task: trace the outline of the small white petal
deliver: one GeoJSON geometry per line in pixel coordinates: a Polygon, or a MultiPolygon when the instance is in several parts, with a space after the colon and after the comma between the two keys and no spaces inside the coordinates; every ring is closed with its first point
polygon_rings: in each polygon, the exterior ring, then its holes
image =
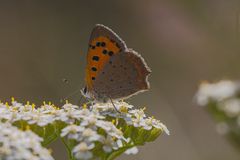
{"type": "Polygon", "coordinates": [[[133,147],[125,151],[125,154],[129,155],[132,154],[137,154],[138,152],[138,148],[137,147],[133,147]]]}

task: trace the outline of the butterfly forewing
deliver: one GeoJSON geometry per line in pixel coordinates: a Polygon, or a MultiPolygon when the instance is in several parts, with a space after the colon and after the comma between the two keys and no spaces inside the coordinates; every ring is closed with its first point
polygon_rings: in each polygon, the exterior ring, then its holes
{"type": "Polygon", "coordinates": [[[122,51],[124,51],[128,48],[127,47],[124,41],[113,31],[109,28],[103,25],[99,24],[97,24],[93,30],[90,37],[90,42],[88,43],[90,43],[95,39],[99,37],[103,37],[107,38],[114,44],[122,51]]]}
{"type": "Polygon", "coordinates": [[[93,85],[95,80],[97,79],[98,75],[101,71],[105,64],[109,61],[110,57],[114,56],[114,55],[119,53],[127,48],[124,42],[110,29],[102,25],[96,25],[92,32],[89,43],[89,47],[87,57],[86,79],[87,86],[89,90],[92,90],[93,85]]]}

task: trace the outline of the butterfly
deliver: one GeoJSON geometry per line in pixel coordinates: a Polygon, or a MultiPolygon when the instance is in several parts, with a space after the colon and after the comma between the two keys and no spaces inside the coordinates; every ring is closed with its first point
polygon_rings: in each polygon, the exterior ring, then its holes
{"type": "Polygon", "coordinates": [[[148,90],[149,88],[148,76],[151,72],[145,61],[137,52],[132,49],[127,48],[125,42],[114,32],[109,28],[101,24],[97,24],[93,29],[90,38],[89,42],[89,46],[87,56],[87,61],[85,81],[86,85],[82,90],[82,94],[86,97],[98,102],[107,102],[110,100],[116,100],[125,99],[140,92],[148,90]]]}

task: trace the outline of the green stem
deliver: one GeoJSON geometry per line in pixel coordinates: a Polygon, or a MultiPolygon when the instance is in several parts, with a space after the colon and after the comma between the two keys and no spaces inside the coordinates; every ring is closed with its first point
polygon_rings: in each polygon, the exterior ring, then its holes
{"type": "Polygon", "coordinates": [[[69,159],[71,160],[75,160],[74,155],[73,157],[71,149],[65,140],[65,138],[61,138],[61,140],[67,149],[69,159]]]}
{"type": "Polygon", "coordinates": [[[42,145],[46,147],[47,146],[52,142],[56,140],[58,137],[56,134],[53,135],[45,139],[44,140],[42,144],[42,145]]]}
{"type": "Polygon", "coordinates": [[[105,160],[113,160],[117,157],[123,153],[128,149],[132,148],[133,147],[137,145],[133,144],[134,145],[128,145],[124,147],[120,148],[121,149],[112,153],[106,157],[105,156],[105,160]]]}

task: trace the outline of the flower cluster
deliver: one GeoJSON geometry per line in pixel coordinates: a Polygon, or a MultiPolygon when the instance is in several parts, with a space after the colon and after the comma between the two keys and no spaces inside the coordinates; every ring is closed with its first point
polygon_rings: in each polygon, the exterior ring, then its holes
{"type": "Polygon", "coordinates": [[[123,132],[115,126],[112,122],[106,121],[104,117],[99,114],[99,112],[93,111],[90,112],[88,109],[84,108],[85,109],[75,111],[75,114],[78,114],[77,119],[78,123],[72,124],[69,125],[62,129],[61,133],[61,137],[63,137],[67,136],[67,138],[71,140],[74,140],[79,143],[73,148],[73,152],[76,158],[81,159],[89,159],[93,157],[92,149],[93,150],[96,146],[97,148],[97,141],[98,143],[98,147],[99,149],[100,145],[104,152],[108,153],[112,151],[113,149],[116,150],[122,147],[122,141],[126,141],[123,135],[123,132]],[[103,134],[99,133],[101,130],[103,134]]]}
{"type": "Polygon", "coordinates": [[[152,117],[147,117],[144,112],[144,109],[135,109],[130,105],[124,102],[119,102],[99,104],[99,103],[89,106],[85,104],[82,106],[78,106],[68,103],[67,103],[60,108],[50,103],[48,104],[44,103],[41,107],[37,107],[29,102],[25,105],[18,103],[13,98],[11,104],[5,103],[0,103],[0,120],[9,123],[11,123],[23,129],[27,126],[34,132],[43,138],[43,144],[46,145],[60,137],[68,150],[69,154],[77,159],[105,159],[110,157],[112,158],[120,154],[113,154],[118,152],[121,153],[134,154],[138,152],[136,146],[155,140],[164,130],[168,135],[169,132],[164,124],[152,117]]]}
{"type": "Polygon", "coordinates": [[[13,126],[9,123],[0,123],[0,159],[9,160],[25,160],[29,159],[34,160],[53,160],[48,150],[42,147],[41,143],[42,139],[30,130],[22,131],[18,129],[19,128],[13,126]]]}
{"type": "Polygon", "coordinates": [[[210,84],[206,82],[202,83],[200,86],[198,91],[196,95],[198,105],[204,106],[208,104],[210,100],[217,101],[223,101],[229,98],[234,97],[237,95],[240,90],[240,83],[227,80],[223,80],[221,81],[216,83],[210,84]]]}
{"type": "Polygon", "coordinates": [[[114,104],[116,108],[116,109],[122,113],[120,114],[117,112],[115,110],[112,106],[113,104],[109,103],[110,104],[97,104],[92,107],[100,111],[102,115],[107,115],[111,117],[119,118],[123,118],[126,122],[128,125],[132,125],[135,127],[141,127],[145,129],[146,130],[151,130],[152,128],[156,128],[160,129],[169,135],[169,132],[166,126],[158,120],[157,120],[153,117],[147,117],[144,112],[145,108],[141,109],[133,109],[132,110],[133,106],[128,104],[125,102],[115,102],[114,104]]]}
{"type": "Polygon", "coordinates": [[[209,111],[217,121],[216,130],[221,134],[229,135],[227,136],[236,144],[240,146],[240,99],[239,95],[240,91],[240,83],[232,81],[226,80],[225,81],[221,81],[213,84],[205,83],[201,84],[198,91],[196,95],[196,99],[197,103],[201,106],[206,106],[209,111]]]}
{"type": "Polygon", "coordinates": [[[202,106],[209,105],[207,104],[217,103],[217,105],[218,109],[224,112],[227,116],[232,117],[239,117],[240,119],[240,102],[239,95],[238,95],[240,92],[240,83],[231,81],[220,81],[220,82],[212,84],[206,83],[201,84],[199,89],[196,95],[197,101],[198,104],[202,106]]]}

